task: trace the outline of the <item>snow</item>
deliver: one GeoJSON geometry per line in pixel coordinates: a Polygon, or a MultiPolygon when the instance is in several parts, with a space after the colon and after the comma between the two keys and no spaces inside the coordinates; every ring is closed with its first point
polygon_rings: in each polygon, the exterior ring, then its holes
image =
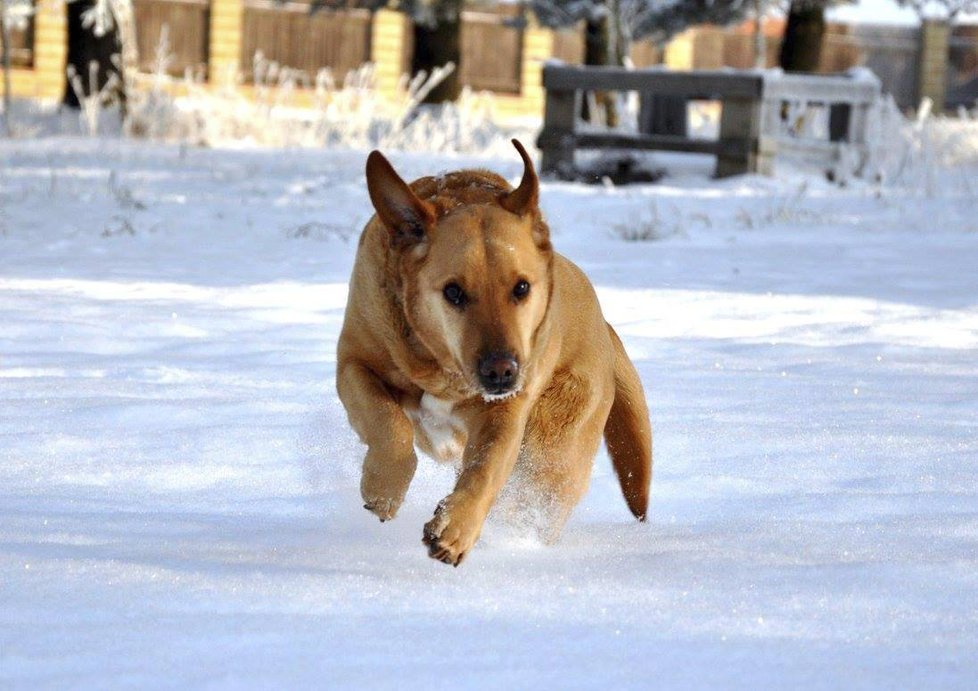
{"type": "MultiPolygon", "coordinates": [[[[451,470],[424,458],[399,517],[383,525],[361,508],[358,468],[362,453],[333,389],[335,349],[359,229],[371,214],[362,175],[365,150],[210,150],[108,139],[53,137],[0,144],[0,688],[500,687],[527,688],[974,688],[978,645],[978,223],[974,159],[911,173],[883,186],[856,181],[843,189],[784,165],[776,178],[708,179],[709,160],[683,164],[659,184],[619,188],[545,182],[541,196],[557,248],[584,267],[645,382],[655,429],[655,474],[649,523],[631,520],[603,450],[597,459],[591,489],[557,544],[543,547],[516,527],[493,520],[464,566],[452,570],[427,558],[421,528],[454,479],[451,470]],[[628,242],[622,230],[646,223],[655,241],[628,242]]],[[[499,158],[394,153],[390,159],[407,178],[476,164],[519,178],[516,151],[499,158]]]]}
{"type": "MultiPolygon", "coordinates": [[[[895,0],[855,0],[857,1],[835,4],[826,8],[826,20],[849,24],[874,24],[908,26],[919,26],[921,14],[913,7],[901,4],[895,0]]],[[[947,17],[947,6],[961,6],[966,4],[953,0],[949,3],[938,0],[922,4],[923,17],[942,20],[947,17]]],[[[955,18],[956,23],[969,24],[978,23],[978,12],[962,12],[955,18]]]]}

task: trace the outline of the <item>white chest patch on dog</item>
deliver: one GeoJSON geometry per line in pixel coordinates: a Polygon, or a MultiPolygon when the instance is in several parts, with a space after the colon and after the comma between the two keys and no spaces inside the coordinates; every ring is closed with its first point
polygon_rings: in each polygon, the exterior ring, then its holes
{"type": "Polygon", "coordinates": [[[454,460],[461,457],[465,438],[465,429],[463,423],[457,416],[453,415],[454,402],[425,393],[421,397],[419,410],[417,414],[417,423],[427,438],[432,452],[437,460],[444,461],[454,460]]]}

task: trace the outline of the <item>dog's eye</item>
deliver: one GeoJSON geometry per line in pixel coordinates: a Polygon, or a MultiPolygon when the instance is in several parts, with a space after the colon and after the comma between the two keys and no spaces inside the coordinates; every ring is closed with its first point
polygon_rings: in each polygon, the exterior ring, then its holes
{"type": "Polygon", "coordinates": [[[455,306],[460,307],[466,303],[467,297],[462,288],[456,283],[449,283],[444,287],[443,292],[446,301],[455,306]]]}
{"type": "Polygon", "coordinates": [[[530,291],[530,284],[525,280],[519,280],[513,288],[512,294],[517,300],[521,300],[527,296],[530,291]]]}

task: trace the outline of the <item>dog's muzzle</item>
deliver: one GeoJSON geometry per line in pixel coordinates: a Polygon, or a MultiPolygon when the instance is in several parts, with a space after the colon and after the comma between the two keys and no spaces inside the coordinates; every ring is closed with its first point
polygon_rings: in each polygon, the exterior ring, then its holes
{"type": "Polygon", "coordinates": [[[508,353],[492,352],[481,357],[478,363],[478,373],[480,383],[487,394],[494,396],[510,393],[517,383],[519,371],[519,365],[514,355],[508,353]]]}

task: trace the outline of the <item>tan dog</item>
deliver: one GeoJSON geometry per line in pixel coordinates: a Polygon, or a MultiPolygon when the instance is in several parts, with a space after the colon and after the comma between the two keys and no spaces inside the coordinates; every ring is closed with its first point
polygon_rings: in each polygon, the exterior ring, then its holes
{"type": "Polygon", "coordinates": [[[518,503],[531,505],[545,520],[546,537],[555,538],[587,487],[593,460],[603,434],[629,508],[641,520],[645,519],[651,475],[651,428],[642,385],[615,332],[603,318],[594,290],[580,269],[552,249],[547,226],[538,207],[539,183],[531,161],[521,143],[513,141],[526,167],[519,187],[513,190],[502,177],[482,170],[467,170],[405,183],[378,151],[371,152],[366,165],[367,186],[376,213],[361,235],[338,352],[337,388],[353,427],[367,447],[360,488],[366,507],[384,521],[395,517],[416,469],[415,445],[436,459],[460,462],[456,489],[440,502],[422,537],[432,557],[457,566],[479,538],[485,518],[512,473],[520,476],[518,503]]]}

